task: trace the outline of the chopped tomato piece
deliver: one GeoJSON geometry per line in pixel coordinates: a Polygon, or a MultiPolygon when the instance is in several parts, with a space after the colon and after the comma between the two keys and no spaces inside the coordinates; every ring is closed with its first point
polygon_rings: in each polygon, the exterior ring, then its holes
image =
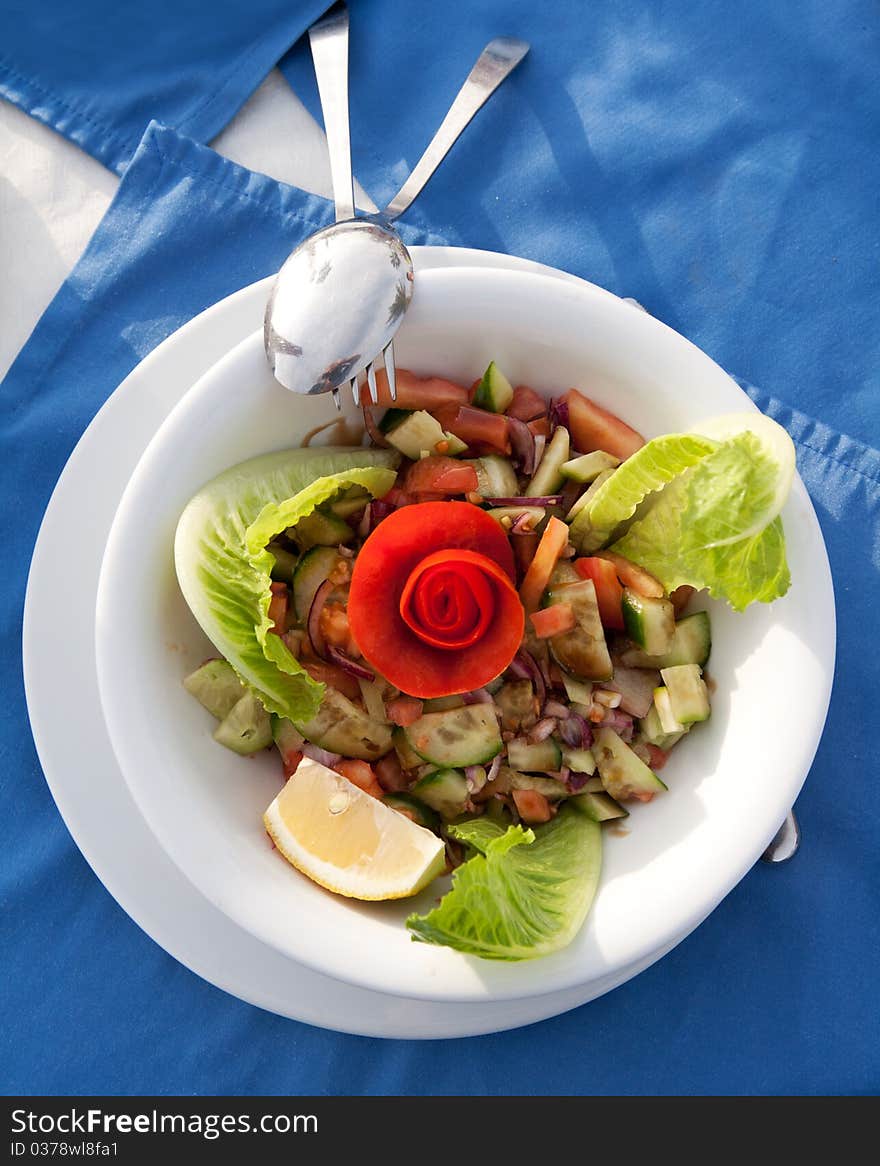
{"type": "Polygon", "coordinates": [[[536,391],[526,386],[517,386],[514,390],[514,395],[510,404],[505,412],[510,416],[528,422],[546,416],[548,411],[548,402],[536,391]]]}
{"type": "Polygon", "coordinates": [[[392,751],[374,763],[373,768],[379,783],[386,792],[401,792],[407,789],[410,781],[404,771],[396,752],[392,751]]]}
{"type": "Polygon", "coordinates": [[[271,594],[268,610],[268,616],[273,624],[269,632],[282,636],[286,630],[286,625],[288,605],[288,592],[287,585],[282,582],[272,582],[270,586],[271,594]]]}
{"type": "Polygon", "coordinates": [[[403,487],[405,492],[418,493],[431,492],[443,495],[464,494],[478,490],[479,483],[475,467],[451,457],[432,455],[413,463],[405,472],[403,487]]]}
{"type": "Polygon", "coordinates": [[[513,791],[513,799],[520,816],[526,823],[537,824],[548,822],[553,815],[553,809],[547,798],[536,790],[523,789],[513,791]]]}
{"type": "MultiPolygon", "coordinates": [[[[439,377],[420,377],[407,369],[397,368],[395,378],[397,393],[396,399],[392,401],[385,369],[376,369],[376,379],[379,404],[402,409],[432,411],[440,406],[451,404],[466,404],[469,399],[469,390],[465,387],[439,377]]],[[[365,382],[360,391],[362,405],[371,405],[371,400],[368,386],[365,382]]]]}
{"type": "Polygon", "coordinates": [[[570,604],[559,603],[532,613],[529,617],[532,623],[537,637],[543,639],[551,637],[573,629],[577,625],[574,611],[570,604]]]}
{"type": "Polygon", "coordinates": [[[284,778],[288,779],[293,776],[304,756],[302,752],[297,749],[292,751],[286,751],[281,754],[284,778]]]}
{"type": "Polygon", "coordinates": [[[668,751],[663,750],[654,744],[647,744],[647,748],[649,756],[649,767],[655,771],[661,769],[666,763],[668,759],[668,751]]]}
{"type": "Polygon", "coordinates": [[[418,719],[422,715],[423,707],[423,701],[405,696],[400,696],[386,704],[386,712],[389,720],[394,724],[401,727],[406,727],[418,719]]]}
{"type": "Polygon", "coordinates": [[[533,559],[527,571],[520,588],[520,596],[526,612],[530,614],[538,609],[542,595],[548,584],[552,571],[568,542],[569,529],[566,523],[552,515],[545,528],[533,559]]]}
{"type": "Polygon", "coordinates": [[[361,692],[357,679],[338,666],[318,659],[301,660],[303,667],[309,676],[318,683],[324,683],[335,689],[351,700],[360,700],[361,692]]]}
{"type": "Polygon", "coordinates": [[[341,759],[333,767],[336,771],[363,791],[377,798],[381,798],[385,792],[377,780],[371,765],[365,761],[354,759],[341,759]]]}
{"type": "Polygon", "coordinates": [[[624,460],[646,443],[641,435],[616,416],[605,410],[576,389],[570,389],[564,398],[568,405],[569,427],[574,448],[583,453],[602,450],[624,460]]]}
{"type": "Polygon", "coordinates": [[[578,558],[574,563],[574,567],[584,579],[591,579],[594,583],[601,621],[604,627],[619,630],[625,629],[622,611],[623,588],[620,582],[615,564],[607,559],[595,557],[578,558]]]}
{"type": "Polygon", "coordinates": [[[527,427],[534,437],[542,436],[548,439],[550,435],[550,426],[549,417],[545,416],[531,421],[527,423],[527,427]]]}
{"type": "Polygon", "coordinates": [[[625,586],[645,597],[660,598],[665,597],[665,590],[662,584],[652,575],[630,560],[612,551],[599,551],[596,557],[607,560],[614,565],[618,577],[625,586]]]}
{"type": "Polygon", "coordinates": [[[473,406],[450,404],[432,410],[433,415],[444,430],[453,434],[470,447],[508,455],[511,450],[507,417],[503,414],[496,414],[473,406]]]}

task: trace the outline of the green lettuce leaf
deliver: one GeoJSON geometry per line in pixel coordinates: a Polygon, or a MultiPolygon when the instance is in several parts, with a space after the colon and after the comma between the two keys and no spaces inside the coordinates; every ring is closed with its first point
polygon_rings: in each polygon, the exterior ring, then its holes
{"type": "Polygon", "coordinates": [[[717,441],[694,434],[672,434],[653,439],[625,460],[598,490],[590,502],[577,516],[572,526],[573,538],[581,553],[587,554],[602,547],[622,522],[632,517],[645,498],[662,487],[717,448],[717,441]]]}
{"type": "Polygon", "coordinates": [[[343,488],[360,484],[375,496],[383,496],[394,483],[399,456],[395,451],[325,447],[264,454],[232,468],[205,485],[186,507],[178,523],[174,543],[175,566],[182,593],[203,631],[269,711],[294,721],[310,720],[319,707],[324,689],[307,675],[278,636],[269,634],[270,573],[275,559],[259,541],[267,530],[266,541],[343,488]]]}
{"type": "Polygon", "coordinates": [[[765,455],[759,442],[747,431],[719,445],[715,450],[669,483],[656,497],[645,512],[610,549],[635,562],[657,577],[669,592],[684,584],[707,590],[713,597],[727,601],[734,610],[742,610],[753,601],[770,602],[784,595],[791,584],[780,517],[754,533],[754,516],[765,508],[776,487],[776,463],[765,455]]]}
{"type": "Polygon", "coordinates": [[[597,890],[601,864],[601,826],[572,806],[564,806],[551,821],[529,830],[515,825],[505,830],[493,821],[481,818],[450,825],[449,833],[478,851],[453,873],[453,885],[436,908],[424,916],[412,915],[406,922],[415,939],[489,959],[513,961],[553,954],[568,945],[582,926],[597,890]]]}

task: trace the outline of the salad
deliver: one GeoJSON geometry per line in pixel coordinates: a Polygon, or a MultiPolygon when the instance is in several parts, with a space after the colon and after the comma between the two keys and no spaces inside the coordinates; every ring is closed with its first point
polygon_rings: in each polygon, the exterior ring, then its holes
{"type": "Polygon", "coordinates": [[[395,403],[381,374],[379,408],[362,398],[365,432],[362,444],[280,450],[237,465],[203,487],[182,513],[175,538],[175,563],[182,594],[218,653],[185,679],[185,686],[216,719],[215,741],[243,756],[274,749],[284,783],[263,819],[278,854],[329,891],[364,900],[409,897],[451,871],[451,884],[433,908],[406,921],[413,938],[486,958],[518,960],[555,952],[570,942],[587,916],[599,881],[603,831],[620,825],[632,805],[669,795],[661,773],[671,752],[710,717],[711,621],[701,596],[724,600],[735,610],[783,596],[790,585],[780,513],[794,475],[794,447],[784,430],[758,412],[712,418],[692,431],[649,439],[575,388],[549,400],[526,386],[515,387],[494,362],[471,387],[398,369],[395,403]]]}

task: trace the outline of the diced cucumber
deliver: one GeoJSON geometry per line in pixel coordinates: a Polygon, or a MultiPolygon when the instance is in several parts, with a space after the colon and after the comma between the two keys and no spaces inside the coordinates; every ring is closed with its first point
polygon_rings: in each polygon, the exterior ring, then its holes
{"type": "Polygon", "coordinates": [[[392,732],[391,725],[374,720],[334,688],[327,686],[318,713],[309,721],[295,726],[307,740],[322,748],[345,757],[372,761],[386,754],[392,747],[392,732]]]}
{"type": "Polygon", "coordinates": [[[344,520],[336,515],[316,510],[303,518],[287,532],[295,539],[302,552],[318,546],[333,547],[350,542],[354,537],[354,531],[344,520]]]}
{"type": "Polygon", "coordinates": [[[673,711],[668,689],[662,686],[655,689],[653,695],[654,705],[662,731],[669,735],[680,735],[686,731],[686,726],[679,722],[673,711]]]}
{"type": "Polygon", "coordinates": [[[614,730],[606,726],[601,726],[596,729],[593,749],[599,773],[606,793],[618,801],[633,797],[652,795],[667,788],[664,784],[621,738],[614,730]]]}
{"type": "Polygon", "coordinates": [[[204,708],[219,720],[225,718],[247,691],[232,667],[225,659],[218,658],[209,660],[183,679],[183,685],[188,692],[195,697],[204,708]]]}
{"type": "Polygon", "coordinates": [[[472,465],[477,475],[478,484],[476,492],[483,498],[506,498],[519,496],[519,488],[516,475],[510,460],[499,455],[487,455],[476,459],[467,459],[463,464],[472,465]]]}
{"type": "Polygon", "coordinates": [[[628,811],[606,793],[602,792],[585,792],[570,798],[570,804],[585,814],[593,820],[599,822],[617,819],[628,816],[628,811]]]}
{"type": "Polygon", "coordinates": [[[604,792],[604,788],[601,779],[597,774],[588,778],[583,787],[582,792],[587,793],[591,793],[604,792]]]}
{"type": "Polygon", "coordinates": [[[683,664],[696,664],[704,667],[711,652],[711,631],[709,614],[704,611],[697,611],[676,621],[670,646],[665,652],[659,655],[650,655],[638,647],[627,648],[620,654],[620,662],[626,666],[663,668],[683,664]]]}
{"type": "Polygon", "coordinates": [[[601,472],[593,481],[588,488],[574,503],[565,516],[565,520],[571,525],[572,529],[570,536],[571,541],[577,546],[584,529],[589,530],[591,526],[584,516],[578,525],[577,520],[601,487],[614,473],[613,468],[601,472]]]}
{"type": "Polygon", "coordinates": [[[419,461],[423,454],[430,455],[437,454],[440,443],[446,442],[445,450],[450,453],[449,436],[432,415],[422,409],[408,414],[399,422],[385,432],[386,440],[407,457],[415,461],[419,461]]]}
{"type": "Polygon", "coordinates": [[[267,547],[268,552],[272,555],[275,561],[271,569],[271,578],[276,581],[291,583],[300,557],[276,542],[270,542],[267,547]]]}
{"type": "Polygon", "coordinates": [[[537,722],[538,703],[532,682],[528,678],[505,683],[495,696],[495,701],[502,714],[502,729],[515,733],[524,728],[529,728],[537,722]]]}
{"type": "Polygon", "coordinates": [[[438,813],[424,802],[406,793],[387,793],[381,798],[382,802],[408,817],[417,824],[436,833],[440,828],[440,819],[438,813]]]}
{"type": "MultiPolygon", "coordinates": [[[[441,697],[429,698],[423,701],[423,712],[440,712],[464,706],[465,702],[463,696],[459,695],[450,695],[441,697]]],[[[421,759],[417,762],[421,764],[421,759]]]]}
{"type": "Polygon", "coordinates": [[[667,652],[672,643],[675,627],[674,608],[668,599],[643,596],[625,586],[622,601],[622,612],[626,632],[647,654],[655,656],[667,652]]]}
{"type": "Polygon", "coordinates": [[[596,766],[595,757],[590,749],[581,748],[562,749],[562,763],[575,773],[583,773],[591,775],[595,772],[596,766]]]}
{"type": "Polygon", "coordinates": [[[653,745],[662,750],[667,751],[684,736],[688,726],[683,726],[678,730],[671,732],[667,732],[662,725],[657,705],[655,701],[646,715],[639,721],[641,734],[646,742],[653,745]]]}
{"type": "Polygon", "coordinates": [[[439,766],[454,768],[480,764],[492,760],[501,750],[503,744],[493,704],[476,704],[441,712],[424,714],[404,730],[409,746],[423,759],[439,766]]]}
{"type": "Polygon", "coordinates": [[[547,605],[563,602],[570,604],[579,625],[575,628],[552,637],[548,641],[551,653],[560,665],[569,672],[582,679],[600,681],[610,679],[613,669],[599,612],[593,580],[579,580],[578,582],[555,587],[545,596],[547,605]]]}
{"type": "Polygon", "coordinates": [[[300,559],[293,577],[293,604],[296,617],[303,624],[307,621],[312,602],[318,589],[332,573],[339,560],[339,554],[335,547],[325,546],[316,546],[307,551],[300,559]]]}
{"type": "Polygon", "coordinates": [[[415,783],[411,790],[412,795],[434,810],[447,820],[459,816],[465,809],[468,799],[468,788],[465,775],[456,769],[441,769],[425,776],[415,783]]]}
{"type": "Polygon", "coordinates": [[[329,504],[329,510],[336,516],[343,519],[347,519],[363,510],[365,506],[370,500],[369,493],[361,488],[357,488],[347,492],[344,496],[329,504]]]}
{"type": "Polygon", "coordinates": [[[583,581],[583,576],[581,576],[570,560],[560,559],[554,566],[549,579],[549,589],[572,583],[579,583],[583,581]]]}
{"type": "Polygon", "coordinates": [[[569,796],[569,790],[564,783],[556,779],[537,773],[525,773],[506,766],[502,766],[497,777],[490,787],[502,793],[509,793],[515,790],[532,790],[538,792],[552,801],[559,801],[569,796]]]}
{"type": "Polygon", "coordinates": [[[685,664],[661,668],[661,676],[669,694],[669,700],[673,714],[678,722],[683,725],[704,721],[710,717],[710,704],[707,686],[702,678],[700,666],[695,664],[685,664]]]}
{"type": "Polygon", "coordinates": [[[273,740],[270,717],[256,696],[248,691],[237,702],[216,728],[213,734],[214,739],[223,746],[241,755],[253,754],[271,745],[273,740]]]}
{"type": "Polygon", "coordinates": [[[477,388],[474,398],[474,405],[492,412],[499,413],[505,412],[514,397],[514,390],[509,381],[493,360],[487,368],[477,388]]]}
{"type": "Polygon", "coordinates": [[[392,733],[392,741],[393,747],[404,770],[410,771],[418,769],[424,763],[424,759],[417,754],[410,746],[403,728],[397,726],[392,733]]]}
{"type": "Polygon", "coordinates": [[[599,449],[564,462],[560,468],[563,478],[586,484],[593,482],[603,471],[614,470],[620,463],[620,459],[599,449]]]}
{"type": "Polygon", "coordinates": [[[589,707],[592,701],[592,683],[585,681],[566,672],[562,672],[562,678],[568,699],[572,703],[589,707]]]}
{"type": "Polygon", "coordinates": [[[526,488],[526,496],[537,497],[555,494],[563,483],[561,467],[569,458],[570,448],[570,440],[568,430],[561,425],[556,428],[533,477],[526,488]]]}
{"type": "Polygon", "coordinates": [[[536,742],[531,742],[523,738],[514,738],[507,743],[507,756],[510,767],[516,771],[537,772],[558,771],[562,763],[562,754],[559,744],[551,738],[536,742]]]}
{"type": "Polygon", "coordinates": [[[297,751],[301,748],[304,742],[304,738],[291,721],[283,717],[273,714],[270,718],[272,739],[282,754],[297,751]]]}

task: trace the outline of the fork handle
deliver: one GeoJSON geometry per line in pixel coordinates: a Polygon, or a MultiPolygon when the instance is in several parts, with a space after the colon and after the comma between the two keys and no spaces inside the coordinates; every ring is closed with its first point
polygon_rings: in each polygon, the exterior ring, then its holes
{"type": "Polygon", "coordinates": [[[316,74],[330,159],[331,178],[337,222],[353,218],[355,214],[350,146],[348,79],[349,15],[345,3],[336,3],[323,18],[309,28],[309,38],[316,74]]]}
{"type": "Polygon", "coordinates": [[[486,46],[463,85],[435,135],[404,185],[386,207],[382,215],[390,220],[395,219],[408,208],[422,190],[444,157],[480,108],[529,51],[529,43],[513,38],[502,37],[494,39],[486,46]]]}

